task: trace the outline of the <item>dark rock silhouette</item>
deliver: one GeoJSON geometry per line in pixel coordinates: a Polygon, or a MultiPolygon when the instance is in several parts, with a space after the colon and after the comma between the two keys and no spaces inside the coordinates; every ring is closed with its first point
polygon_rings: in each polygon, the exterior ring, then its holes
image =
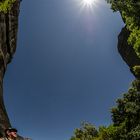
{"type": "Polygon", "coordinates": [[[136,78],[137,78],[137,77],[133,71],[133,67],[137,65],[140,65],[140,57],[139,59],[135,52],[133,48],[133,46],[130,46],[127,41],[130,34],[130,30],[129,32],[128,30],[125,26],[124,29],[123,27],[118,37],[118,50],[122,58],[127,64],[129,66],[130,70],[136,78]]]}
{"type": "Polygon", "coordinates": [[[10,11],[9,10],[6,14],[1,12],[0,13],[0,133],[3,134],[4,134],[4,129],[9,127],[11,126],[6,110],[4,105],[3,94],[3,80],[5,72],[6,72],[7,64],[10,63],[16,50],[17,35],[18,27],[18,18],[19,12],[20,0],[17,0],[13,5],[10,11]]]}

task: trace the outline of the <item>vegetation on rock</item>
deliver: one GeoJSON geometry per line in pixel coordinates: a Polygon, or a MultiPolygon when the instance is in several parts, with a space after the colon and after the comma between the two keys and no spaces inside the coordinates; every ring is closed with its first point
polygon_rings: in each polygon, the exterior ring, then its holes
{"type": "Polygon", "coordinates": [[[9,9],[10,11],[12,4],[17,0],[3,0],[1,1],[0,2],[0,12],[4,12],[5,14],[9,9]]]}
{"type": "Polygon", "coordinates": [[[140,79],[140,65],[137,65],[133,67],[133,71],[137,78],[140,79]]]}
{"type": "Polygon", "coordinates": [[[126,1],[122,0],[106,0],[111,4],[111,8],[115,11],[119,11],[120,12],[125,23],[128,30],[131,32],[129,37],[128,39],[128,43],[133,46],[134,49],[139,58],[140,58],[140,13],[139,15],[140,11],[140,1],[138,0],[124,0],[126,1]]]}

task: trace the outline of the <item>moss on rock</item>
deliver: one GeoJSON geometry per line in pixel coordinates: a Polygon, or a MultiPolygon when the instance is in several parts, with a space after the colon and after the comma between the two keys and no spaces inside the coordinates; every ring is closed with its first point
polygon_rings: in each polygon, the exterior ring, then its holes
{"type": "Polygon", "coordinates": [[[4,0],[0,1],[0,12],[4,12],[5,13],[10,10],[12,5],[16,0],[4,0]]]}

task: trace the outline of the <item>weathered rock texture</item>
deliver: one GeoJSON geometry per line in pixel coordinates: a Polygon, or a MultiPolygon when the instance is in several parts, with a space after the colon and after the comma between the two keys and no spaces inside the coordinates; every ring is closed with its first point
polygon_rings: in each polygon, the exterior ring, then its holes
{"type": "Polygon", "coordinates": [[[4,105],[3,96],[3,79],[7,66],[8,63],[11,62],[11,61],[16,49],[17,36],[18,24],[18,20],[19,10],[20,0],[17,0],[12,7],[12,8],[9,12],[5,14],[1,12],[0,15],[0,131],[3,135],[3,130],[8,127],[11,126],[6,110],[4,105]]]}
{"type": "Polygon", "coordinates": [[[121,31],[118,37],[118,50],[120,54],[123,59],[127,64],[130,68],[130,70],[134,75],[136,78],[137,78],[135,74],[132,69],[133,69],[134,66],[139,65],[140,65],[140,57],[139,59],[135,52],[132,46],[130,46],[127,42],[130,32],[128,31],[126,27],[124,27],[121,31]]]}

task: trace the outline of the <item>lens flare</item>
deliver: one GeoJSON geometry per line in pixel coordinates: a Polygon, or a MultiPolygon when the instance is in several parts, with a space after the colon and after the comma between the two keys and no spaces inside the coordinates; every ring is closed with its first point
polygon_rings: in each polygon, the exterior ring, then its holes
{"type": "Polygon", "coordinates": [[[92,7],[94,4],[94,0],[82,0],[82,2],[83,6],[88,7],[92,7]]]}

